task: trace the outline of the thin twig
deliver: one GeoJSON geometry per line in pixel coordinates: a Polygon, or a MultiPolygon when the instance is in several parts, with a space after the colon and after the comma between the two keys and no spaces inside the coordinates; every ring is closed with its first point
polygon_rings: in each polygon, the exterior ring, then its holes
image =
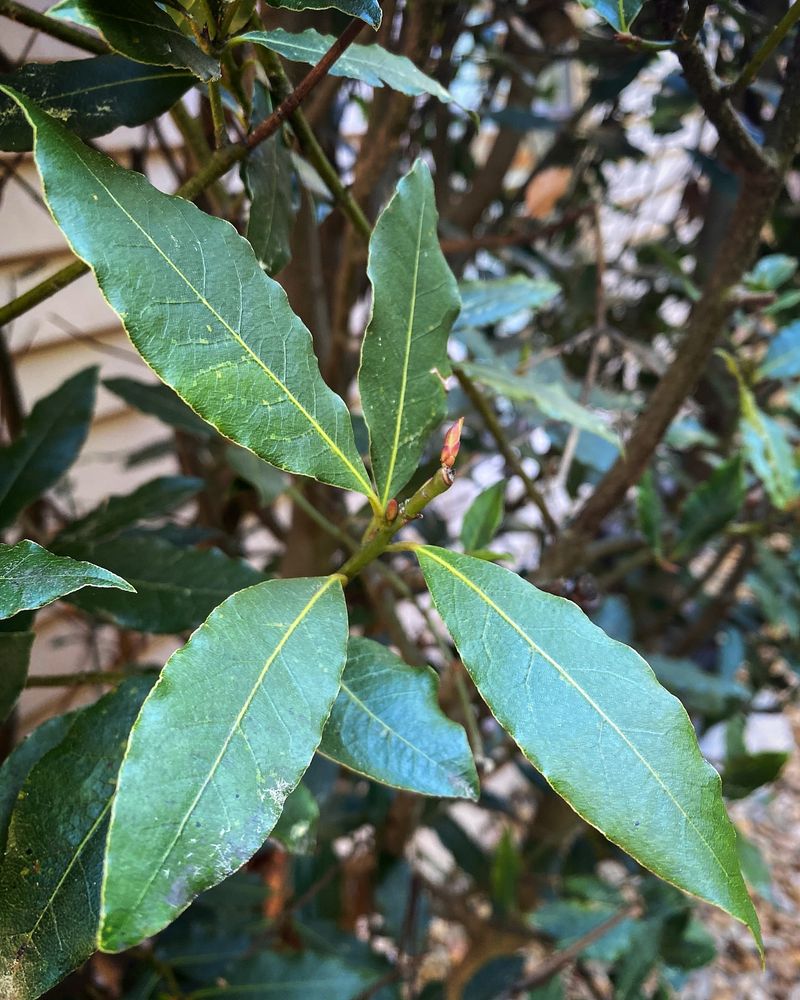
{"type": "Polygon", "coordinates": [[[111,50],[104,40],[76,28],[65,22],[30,9],[12,0],[0,0],[0,15],[8,18],[80,49],[99,55],[106,54],[111,50]]]}
{"type": "MultiPolygon", "coordinates": [[[[272,136],[297,108],[299,104],[324,77],[330,67],[353,40],[357,33],[352,22],[340,38],[334,43],[320,61],[267,119],[244,140],[216,151],[198,173],[179,188],[176,195],[191,201],[222,177],[236,163],[244,159],[251,150],[272,136]],[[324,73],[320,70],[324,63],[324,73]]],[[[30,289],[23,295],[0,307],[0,327],[14,320],[71,283],[89,270],[89,266],[78,259],[30,289]]],[[[364,22],[354,19],[359,31],[364,22]]]]}
{"type": "Polygon", "coordinates": [[[619,911],[575,941],[570,945],[543,962],[527,976],[516,983],[507,993],[502,994],[497,1000],[505,1000],[523,992],[535,989],[545,984],[574,961],[587,947],[607,934],[626,919],[634,919],[641,913],[638,904],[634,904],[619,911]]]}
{"type": "Polygon", "coordinates": [[[783,41],[800,18],[800,0],[796,0],[783,17],[774,27],[762,45],[753,56],[735,82],[723,90],[728,97],[737,95],[744,91],[754,80],[767,60],[783,41]]]}
{"type": "Polygon", "coordinates": [[[460,366],[454,366],[453,370],[465,394],[483,419],[486,428],[494,440],[506,463],[513,473],[519,477],[523,484],[526,494],[541,513],[544,525],[548,534],[555,536],[558,531],[558,526],[549,511],[542,495],[525,470],[519,457],[511,445],[494,411],[477,386],[460,366]]]}

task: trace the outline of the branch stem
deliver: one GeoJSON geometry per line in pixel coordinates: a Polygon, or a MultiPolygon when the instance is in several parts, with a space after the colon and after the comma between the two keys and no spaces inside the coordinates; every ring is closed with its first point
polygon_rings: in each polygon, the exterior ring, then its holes
{"type": "MultiPolygon", "coordinates": [[[[363,25],[360,20],[354,19],[319,62],[269,116],[244,140],[215,151],[198,173],[178,189],[177,196],[192,200],[220,179],[236,163],[245,158],[250,151],[273,135],[298,107],[300,103],[324,77],[330,67],[353,41],[363,25]],[[319,70],[324,64],[324,71],[319,70]]],[[[83,261],[76,260],[0,308],[0,327],[19,317],[67,286],[90,269],[83,261]]],[[[10,0],[0,0],[0,13],[5,13],[2,5],[7,5],[10,0]]],[[[48,23],[55,19],[45,18],[48,23]]]]}
{"type": "Polygon", "coordinates": [[[487,430],[494,440],[508,467],[522,481],[526,494],[541,513],[544,525],[548,534],[555,536],[558,532],[558,526],[549,511],[542,495],[524,468],[520,458],[510,443],[494,411],[477,386],[460,366],[453,366],[453,370],[465,394],[482,418],[487,430]]]}
{"type": "Polygon", "coordinates": [[[729,96],[734,96],[743,92],[753,82],[765,63],[784,40],[792,28],[800,19],[800,0],[795,0],[783,17],[774,27],[764,42],[745,67],[739,76],[724,92],[729,96]]]}
{"type": "Polygon", "coordinates": [[[107,54],[110,50],[105,41],[67,23],[26,7],[12,0],[0,0],[0,15],[48,35],[74,47],[99,55],[107,54]]]}

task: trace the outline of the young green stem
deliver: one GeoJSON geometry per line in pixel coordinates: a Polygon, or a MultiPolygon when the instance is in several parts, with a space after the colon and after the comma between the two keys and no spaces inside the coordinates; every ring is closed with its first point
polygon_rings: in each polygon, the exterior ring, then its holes
{"type": "Polygon", "coordinates": [[[725,90],[726,96],[734,96],[744,91],[755,79],[765,63],[786,37],[791,29],[800,19],[800,0],[796,0],[772,30],[762,45],[756,52],[737,79],[725,90]]]}
{"type": "Polygon", "coordinates": [[[419,517],[424,509],[438,496],[447,491],[452,484],[454,478],[451,469],[440,468],[430,479],[425,482],[400,510],[397,517],[391,521],[376,517],[367,533],[363,547],[349,559],[339,572],[350,581],[367,566],[385,552],[392,539],[405,525],[419,517]]]}
{"type": "Polygon", "coordinates": [[[211,111],[214,133],[215,143],[216,149],[221,149],[225,143],[226,139],[226,134],[225,117],[221,91],[221,86],[219,80],[210,80],[208,84],[208,94],[211,111]]]}

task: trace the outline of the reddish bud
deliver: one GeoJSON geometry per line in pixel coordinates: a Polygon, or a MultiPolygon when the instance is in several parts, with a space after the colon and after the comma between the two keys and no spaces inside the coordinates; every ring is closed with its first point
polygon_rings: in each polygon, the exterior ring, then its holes
{"type": "Polygon", "coordinates": [[[445,436],[444,443],[441,453],[441,464],[443,468],[451,469],[455,463],[459,451],[462,428],[464,423],[464,418],[462,417],[448,430],[445,436]]]}
{"type": "Polygon", "coordinates": [[[399,505],[397,500],[393,498],[388,502],[385,513],[385,518],[388,523],[391,523],[395,521],[399,512],[399,505]]]}

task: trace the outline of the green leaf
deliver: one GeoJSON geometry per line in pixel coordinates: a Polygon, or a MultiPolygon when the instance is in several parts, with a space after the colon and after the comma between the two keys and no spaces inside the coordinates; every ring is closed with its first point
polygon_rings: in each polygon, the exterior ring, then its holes
{"type": "Polygon", "coordinates": [[[750,288],[756,291],[774,291],[793,277],[798,270],[798,259],[782,254],[772,254],[761,258],[756,265],[744,278],[744,283],[750,288]]]}
{"type": "Polygon", "coordinates": [[[36,130],[35,154],[50,208],[76,253],[92,266],[104,295],[123,320],[130,338],[149,365],[197,412],[222,433],[281,468],[371,496],[372,490],[355,444],[346,404],[323,383],[313,351],[310,333],[292,311],[282,288],[262,272],[249,245],[227,222],[206,215],[190,202],[158,192],[142,175],[123,169],[82,143],[25,99],[15,94],[36,130]]]}
{"type": "Polygon", "coordinates": [[[189,501],[204,487],[203,479],[179,476],[159,477],[144,484],[129,494],[109,497],[83,517],[71,523],[55,540],[54,548],[83,540],[94,543],[116,536],[124,529],[140,521],[158,517],[189,501]]]}
{"type": "Polygon", "coordinates": [[[679,538],[675,553],[675,557],[683,557],[695,551],[707,542],[715,538],[737,514],[745,498],[745,487],[743,459],[741,454],[737,454],[713,470],[709,477],[687,497],[681,508],[678,527],[679,538]]]}
{"type": "Polygon", "coordinates": [[[758,845],[744,836],[741,830],[737,830],[737,844],[740,862],[745,878],[753,890],[761,897],[771,902],[775,902],[773,890],[771,870],[758,845]]]}
{"type": "Polygon", "coordinates": [[[376,30],[381,25],[382,13],[378,0],[269,0],[270,6],[298,11],[327,9],[334,8],[355,17],[359,17],[376,30]]]}
{"type": "Polygon", "coordinates": [[[370,457],[383,508],[416,470],[427,438],[446,413],[446,395],[440,376],[448,373],[447,338],[460,305],[456,282],[440,249],[433,182],[427,165],[419,159],[401,182],[379,218],[370,241],[368,273],[373,289],[372,315],[363,341],[359,385],[364,416],[370,435],[370,457]]]}
{"type": "Polygon", "coordinates": [[[637,493],[637,511],[640,530],[652,551],[659,557],[663,554],[662,538],[663,508],[652,469],[647,469],[639,483],[637,493]]]}
{"type": "Polygon", "coordinates": [[[463,728],[443,715],[437,703],[437,675],[429,668],[410,667],[383,645],[369,639],[353,638],[349,641],[347,662],[340,692],[323,733],[320,752],[331,759],[378,782],[424,795],[478,799],[479,787],[473,758],[463,728]]]}
{"type": "Polygon", "coordinates": [[[359,968],[334,955],[325,955],[307,951],[297,955],[261,950],[257,954],[237,962],[223,984],[208,986],[189,995],[188,1000],[210,1000],[217,997],[227,1000],[251,1000],[255,997],[278,997],[282,1000],[308,1000],[313,997],[328,1000],[353,1000],[380,977],[366,968],[359,968]]]}
{"type": "MultiPolygon", "coordinates": [[[[286,266],[291,258],[291,233],[294,221],[293,194],[293,164],[291,155],[280,130],[249,153],[243,167],[243,179],[251,202],[246,235],[262,268],[270,275],[276,274],[286,266]]],[[[252,123],[256,125],[268,117],[272,109],[268,90],[257,79],[254,86],[252,123]]]]}
{"type": "MultiPolygon", "coordinates": [[[[329,75],[355,79],[374,87],[387,86],[409,96],[428,94],[444,102],[451,102],[453,98],[449,91],[431,77],[419,70],[410,59],[390,52],[378,44],[364,45],[352,44],[330,68],[329,75]]],[[[253,31],[239,37],[236,41],[247,41],[261,45],[293,61],[316,64],[337,40],[333,36],[323,35],[311,27],[300,33],[292,33],[280,28],[270,31],[253,31]]]]}
{"type": "Polygon", "coordinates": [[[272,832],[272,837],[281,843],[286,850],[294,854],[310,854],[314,851],[317,829],[320,813],[319,807],[312,792],[301,782],[288,797],[284,804],[283,810],[272,832]]]}
{"type": "Polygon", "coordinates": [[[464,663],[493,714],[558,793],[584,818],[639,862],[669,882],[722,908],[747,925],[760,945],[758,918],[746,891],[738,865],[734,832],[721,799],[719,775],[702,759],[691,723],[682,705],[659,685],[651,669],[633,650],[610,639],[570,601],[542,592],[503,568],[435,547],[415,546],[434,603],[454,638],[464,663]]]}
{"type": "Polygon", "coordinates": [[[105,837],[116,777],[129,729],[153,680],[138,676],[78,714],[61,742],[39,759],[26,778],[9,824],[7,852],[0,867],[0,894],[4,900],[0,913],[0,982],[3,996],[20,1000],[34,1000],[87,958],[95,949],[105,837]]]}
{"type": "Polygon", "coordinates": [[[218,78],[221,71],[217,60],[203,52],[190,37],[182,32],[174,20],[152,0],[126,0],[123,5],[116,0],[63,0],[48,11],[50,15],[80,22],[99,31],[112,49],[140,63],[156,66],[170,66],[188,70],[205,81],[218,78]]]}
{"type": "Polygon", "coordinates": [[[791,754],[779,751],[763,751],[751,754],[745,753],[726,757],[723,775],[723,793],[730,799],[744,798],[756,790],[776,780],[791,754]]]}
{"type": "Polygon", "coordinates": [[[741,430],[745,455],[756,476],[760,479],[772,502],[779,509],[786,509],[800,494],[800,467],[784,426],[759,408],[752,393],[743,385],[739,385],[742,411],[741,430]]]}
{"type": "Polygon", "coordinates": [[[256,491],[263,506],[269,506],[288,488],[286,476],[273,466],[259,458],[253,453],[235,445],[229,445],[226,449],[226,458],[230,466],[239,477],[251,485],[256,491]]]}
{"type": "Polygon", "coordinates": [[[133,587],[123,579],[111,572],[89,562],[82,562],[56,555],[29,540],[23,540],[12,546],[0,544],[0,619],[9,618],[23,610],[31,610],[39,608],[85,587],[114,588],[130,592],[135,592],[133,587]]]}
{"type": "Polygon", "coordinates": [[[759,370],[760,378],[792,378],[800,375],[800,320],[796,320],[783,328],[772,338],[765,358],[759,370]]]}
{"type": "Polygon", "coordinates": [[[471,378],[479,382],[492,392],[516,401],[531,402],[547,417],[557,421],[564,422],[598,436],[620,448],[619,438],[601,418],[571,398],[562,384],[537,374],[536,369],[525,375],[521,375],[496,367],[475,363],[464,363],[460,367],[471,378]]]}
{"type": "Polygon", "coordinates": [[[643,0],[578,0],[584,7],[593,10],[619,32],[627,32],[631,24],[640,11],[643,5],[643,0]]]}
{"type": "Polygon", "coordinates": [[[172,654],[135,724],[121,770],[109,835],[103,893],[100,945],[106,951],[122,951],[161,929],[183,911],[195,896],[239,868],[259,848],[280,817],[285,799],[298,783],[317,748],[339,686],[346,653],[347,617],[339,576],[270,581],[238,593],[216,608],[183,648],[172,654]]]}
{"type": "Polygon", "coordinates": [[[151,535],[113,537],[95,542],[85,539],[69,543],[63,549],[69,555],[103,563],[131,582],[136,592],[130,595],[107,592],[84,592],[70,597],[69,601],[91,614],[113,620],[122,627],[153,633],[172,634],[193,629],[205,619],[213,608],[235,592],[264,581],[264,576],[243,561],[230,558],[215,549],[182,549],[151,535]]]}
{"type": "Polygon", "coordinates": [[[0,450],[0,529],[10,524],[18,514],[61,478],[75,460],[85,440],[92,417],[97,379],[97,368],[89,368],[70,378],[52,393],[37,402],[25,422],[22,434],[13,444],[0,450]]]}
{"type": "Polygon", "coordinates": [[[146,383],[133,379],[121,377],[104,380],[103,385],[113,393],[141,412],[157,418],[177,430],[202,438],[215,438],[216,434],[214,428],[201,418],[167,385],[156,383],[146,383]]]}
{"type": "Polygon", "coordinates": [[[678,698],[690,712],[703,714],[716,719],[728,716],[748,702],[752,695],[747,687],[731,679],[704,671],[691,660],[667,657],[659,654],[651,654],[650,665],[661,683],[678,698]]]}
{"type": "MultiPolygon", "coordinates": [[[[87,59],[52,63],[30,63],[11,73],[0,76],[0,85],[8,86],[24,94],[82,138],[92,138],[105,135],[120,126],[134,126],[146,123],[169,109],[192,85],[193,77],[170,68],[147,67],[114,54],[87,59]]],[[[22,111],[8,96],[0,98],[0,149],[8,151],[29,151],[33,144],[32,131],[22,111]]]]}
{"type": "Polygon", "coordinates": [[[501,480],[485,490],[476,497],[465,514],[461,532],[461,541],[467,551],[485,549],[493,539],[502,521],[504,509],[505,489],[505,482],[501,480]]]}
{"type": "Polygon", "coordinates": [[[461,282],[458,286],[462,301],[462,310],[455,324],[455,329],[489,326],[514,317],[522,312],[536,310],[553,300],[560,292],[560,287],[552,282],[540,279],[533,279],[523,275],[516,275],[507,278],[461,282]]]}
{"type": "Polygon", "coordinates": [[[23,689],[26,681],[31,650],[34,638],[33,632],[0,632],[0,724],[9,716],[23,689]]]}
{"type": "MultiPolygon", "coordinates": [[[[62,741],[77,717],[77,712],[51,718],[40,725],[19,744],[14,749],[0,767],[0,856],[4,854],[9,821],[17,800],[18,794],[31,770],[46,753],[62,741]]],[[[2,636],[0,636],[0,647],[2,647],[2,636]]]]}

